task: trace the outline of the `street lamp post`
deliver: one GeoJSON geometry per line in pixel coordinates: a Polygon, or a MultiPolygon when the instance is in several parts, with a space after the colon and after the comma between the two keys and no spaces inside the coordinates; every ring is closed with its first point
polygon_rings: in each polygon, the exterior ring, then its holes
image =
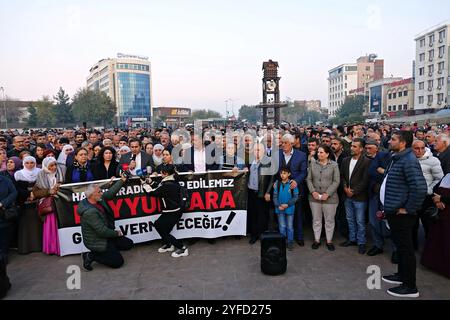
{"type": "Polygon", "coordinates": [[[231,101],[232,113],[234,117],[234,102],[240,100],[238,99],[231,99],[230,97],[229,101],[231,101]]]}
{"type": "Polygon", "coordinates": [[[3,100],[4,113],[5,121],[5,126],[6,130],[8,130],[8,126],[6,110],[6,97],[4,87],[0,87],[1,92],[2,90],[3,100]]]}

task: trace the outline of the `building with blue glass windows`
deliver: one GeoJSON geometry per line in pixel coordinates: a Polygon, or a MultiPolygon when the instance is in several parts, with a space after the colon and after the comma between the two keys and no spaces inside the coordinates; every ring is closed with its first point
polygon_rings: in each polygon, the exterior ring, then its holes
{"type": "Polygon", "coordinates": [[[149,126],[152,121],[152,114],[151,65],[147,57],[131,55],[118,54],[116,59],[105,59],[101,60],[90,69],[90,74],[87,80],[87,88],[90,90],[97,90],[105,93],[114,101],[117,107],[117,113],[116,115],[117,125],[122,127],[131,126],[149,126]]]}

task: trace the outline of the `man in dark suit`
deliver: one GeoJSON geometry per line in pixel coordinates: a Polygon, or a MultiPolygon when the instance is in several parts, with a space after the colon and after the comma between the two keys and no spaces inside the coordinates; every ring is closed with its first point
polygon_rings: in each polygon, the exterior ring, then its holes
{"type": "Polygon", "coordinates": [[[130,172],[134,175],[136,175],[138,169],[144,168],[148,170],[149,166],[151,168],[151,172],[148,172],[149,174],[155,170],[155,165],[152,157],[143,151],[141,150],[142,146],[140,140],[136,138],[129,139],[129,143],[131,152],[121,156],[120,160],[120,164],[117,170],[117,176],[120,176],[120,171],[123,167],[123,164],[128,164],[130,172]]]}
{"type": "Polygon", "coordinates": [[[294,149],[295,138],[291,134],[287,134],[282,137],[282,150],[279,151],[279,155],[278,164],[279,164],[278,173],[276,179],[281,182],[280,172],[282,167],[286,166],[290,168],[292,181],[291,185],[291,189],[299,188],[299,199],[296,204],[296,208],[294,220],[294,230],[296,241],[299,246],[304,246],[303,219],[301,207],[302,207],[301,202],[306,194],[305,191],[304,182],[307,176],[308,159],[305,153],[294,149]]]}
{"type": "MultiPolygon", "coordinates": [[[[338,229],[340,234],[344,237],[348,239],[348,224],[346,216],[345,203],[345,194],[341,184],[338,189],[339,201],[336,216],[336,225],[338,229]]],[[[344,146],[344,142],[342,138],[334,137],[331,142],[331,148],[334,154],[335,160],[338,164],[339,168],[341,168],[342,163],[344,159],[350,156],[350,153],[345,150],[344,146]]]]}
{"type": "Polygon", "coordinates": [[[185,151],[183,158],[183,166],[182,164],[183,171],[190,172],[204,172],[212,170],[219,170],[219,161],[216,161],[215,157],[215,153],[214,144],[210,144],[209,146],[205,148],[203,141],[202,135],[196,132],[193,136],[193,146],[185,151]]]}
{"type": "Polygon", "coordinates": [[[365,145],[365,141],[360,138],[355,138],[352,143],[351,148],[351,152],[352,156],[344,159],[341,166],[341,179],[345,196],[345,203],[346,215],[349,228],[349,239],[340,245],[344,247],[354,246],[359,245],[359,254],[365,254],[366,250],[365,214],[367,206],[368,196],[368,187],[369,177],[368,172],[371,161],[363,153],[365,145]]]}
{"type": "Polygon", "coordinates": [[[437,136],[436,141],[435,150],[439,153],[438,155],[439,161],[440,159],[442,169],[445,175],[450,172],[450,137],[446,134],[441,134],[437,136]]]}
{"type": "Polygon", "coordinates": [[[21,152],[24,151],[30,151],[26,149],[24,145],[25,138],[22,136],[18,135],[18,136],[13,137],[12,141],[13,145],[13,148],[9,151],[7,153],[8,158],[15,156],[15,157],[19,157],[21,152]]]}
{"type": "Polygon", "coordinates": [[[350,156],[350,153],[345,150],[343,140],[340,138],[333,138],[331,141],[331,149],[333,150],[333,154],[335,159],[334,161],[336,161],[340,167],[344,159],[350,156]]]}
{"type": "Polygon", "coordinates": [[[168,152],[172,152],[173,148],[173,146],[171,143],[170,134],[166,132],[162,132],[160,136],[160,144],[166,149],[170,151],[168,152]]]}
{"type": "MultiPolygon", "coordinates": [[[[204,172],[212,170],[219,170],[220,166],[220,156],[217,160],[215,156],[216,153],[214,148],[215,144],[209,144],[206,148],[203,141],[203,134],[196,132],[192,135],[193,142],[193,146],[190,148],[185,150],[183,157],[183,161],[180,167],[182,171],[187,172],[204,172]]],[[[194,238],[187,241],[189,245],[195,244],[198,240],[198,238],[194,238]]],[[[208,243],[213,244],[215,243],[216,239],[208,239],[208,243]]]]}

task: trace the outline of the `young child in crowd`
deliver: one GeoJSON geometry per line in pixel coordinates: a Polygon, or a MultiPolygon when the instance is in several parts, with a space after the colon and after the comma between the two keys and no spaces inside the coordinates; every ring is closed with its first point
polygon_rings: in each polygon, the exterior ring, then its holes
{"type": "Polygon", "coordinates": [[[275,212],[278,218],[279,232],[286,237],[289,250],[292,250],[294,245],[294,225],[295,204],[298,199],[299,192],[297,186],[295,189],[291,189],[291,179],[290,181],[291,171],[289,167],[283,167],[280,172],[281,180],[274,183],[273,199],[275,207],[275,212]]]}

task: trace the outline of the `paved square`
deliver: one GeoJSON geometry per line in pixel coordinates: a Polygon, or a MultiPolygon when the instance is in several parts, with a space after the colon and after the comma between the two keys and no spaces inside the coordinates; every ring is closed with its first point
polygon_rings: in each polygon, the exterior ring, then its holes
{"type": "MultiPolygon", "coordinates": [[[[81,255],[62,257],[49,256],[39,253],[23,256],[12,253],[8,271],[13,286],[6,299],[196,299],[247,299],[251,300],[334,299],[350,300],[357,299],[396,299],[387,295],[386,291],[390,286],[382,282],[381,290],[368,290],[366,284],[369,275],[365,273],[369,265],[379,265],[383,274],[389,274],[397,270],[390,262],[390,252],[374,257],[359,255],[356,248],[342,248],[337,246],[341,239],[336,239],[336,252],[329,252],[323,244],[317,251],[311,249],[311,241],[306,240],[306,246],[301,248],[296,245],[294,251],[288,253],[288,270],[285,275],[274,277],[264,276],[260,270],[260,241],[250,247],[247,237],[237,240],[232,237],[220,239],[212,245],[203,240],[190,247],[190,256],[183,258],[172,258],[169,253],[162,254],[156,253],[161,242],[157,241],[147,244],[141,244],[129,252],[124,252],[125,264],[121,269],[113,270],[94,263],[94,270],[90,272],[81,271],[81,290],[67,290],[66,281],[69,276],[66,272],[68,266],[81,264],[81,255]]],[[[450,299],[450,283],[449,279],[429,271],[418,263],[417,280],[422,299],[450,299]]],[[[306,239],[311,239],[311,233],[306,231],[306,239]]]]}

